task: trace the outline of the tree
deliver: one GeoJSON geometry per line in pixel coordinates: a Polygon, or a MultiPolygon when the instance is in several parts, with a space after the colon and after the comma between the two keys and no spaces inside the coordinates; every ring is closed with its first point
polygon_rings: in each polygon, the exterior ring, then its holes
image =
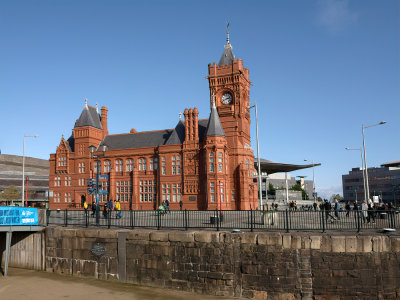
{"type": "Polygon", "coordinates": [[[334,201],[336,199],[339,201],[343,201],[343,197],[339,194],[334,194],[330,197],[330,201],[334,201]]]}
{"type": "Polygon", "coordinates": [[[2,198],[9,201],[12,200],[16,200],[21,198],[21,195],[17,188],[15,186],[11,185],[2,192],[2,198]]]}
{"type": "Polygon", "coordinates": [[[302,199],[307,200],[309,199],[308,195],[304,189],[302,189],[300,184],[296,184],[294,185],[290,188],[288,189],[290,190],[297,191],[301,191],[302,193],[302,199]]]}

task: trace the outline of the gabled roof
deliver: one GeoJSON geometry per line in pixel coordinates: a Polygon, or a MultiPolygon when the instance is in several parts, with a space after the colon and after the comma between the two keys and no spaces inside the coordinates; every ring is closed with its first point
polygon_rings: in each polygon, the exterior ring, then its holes
{"type": "Polygon", "coordinates": [[[215,102],[213,102],[213,103],[210,114],[210,118],[209,118],[206,132],[205,136],[225,136],[225,134],[223,128],[221,124],[217,110],[215,106],[215,102]]]}
{"type": "Polygon", "coordinates": [[[185,125],[182,120],[180,120],[170,136],[165,144],[168,145],[178,144],[182,144],[184,142],[185,138],[185,125]]]}
{"type": "Polygon", "coordinates": [[[103,129],[101,123],[100,117],[96,109],[96,108],[89,106],[85,104],[84,108],[79,118],[75,123],[75,127],[80,127],[89,126],[94,127],[99,129],[103,129]]]}
{"type": "MultiPolygon", "coordinates": [[[[109,150],[126,149],[149,147],[154,147],[164,145],[183,144],[185,137],[185,124],[180,120],[175,128],[176,129],[168,129],[156,131],[140,132],[132,134],[129,133],[127,134],[109,135],[105,137],[103,141],[100,143],[99,148],[104,144],[106,144],[109,150]]],[[[199,140],[202,141],[206,133],[208,119],[203,119],[198,121],[199,140]]]]}

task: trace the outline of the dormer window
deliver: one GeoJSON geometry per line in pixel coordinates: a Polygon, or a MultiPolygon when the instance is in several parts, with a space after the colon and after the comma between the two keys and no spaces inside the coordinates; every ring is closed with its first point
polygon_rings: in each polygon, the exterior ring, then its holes
{"type": "Polygon", "coordinates": [[[104,163],[104,172],[108,173],[109,172],[111,171],[111,162],[110,160],[106,160],[104,163]]]}
{"type": "Polygon", "coordinates": [[[123,170],[123,161],[119,159],[117,160],[116,161],[116,171],[118,172],[122,172],[123,170]]]}
{"type": "Polygon", "coordinates": [[[145,171],[146,169],[146,159],[144,158],[140,158],[139,161],[139,170],[141,171],[145,171]]]}
{"type": "Polygon", "coordinates": [[[133,171],[133,159],[127,159],[126,162],[126,171],[133,171]]]}

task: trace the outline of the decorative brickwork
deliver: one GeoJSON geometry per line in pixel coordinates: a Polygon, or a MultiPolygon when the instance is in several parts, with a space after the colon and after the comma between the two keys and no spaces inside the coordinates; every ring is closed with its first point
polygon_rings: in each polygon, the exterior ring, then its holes
{"type": "MultiPolygon", "coordinates": [[[[99,202],[102,206],[108,199],[121,201],[121,209],[153,210],[165,201],[169,200],[171,209],[179,209],[181,200],[185,209],[213,210],[218,209],[256,209],[258,205],[256,185],[253,181],[254,165],[254,156],[251,148],[250,131],[249,94],[250,87],[249,70],[243,67],[242,59],[234,59],[228,64],[219,67],[215,63],[209,65],[208,74],[211,104],[214,100],[215,108],[211,107],[210,120],[199,120],[197,108],[184,109],[184,121],[180,120],[175,128],[149,132],[138,132],[133,129],[128,134],[108,135],[107,108],[103,106],[100,114],[97,108],[86,105],[74,127],[72,136],[66,141],[63,137],[55,153],[50,155],[50,189],[53,193],[49,200],[50,209],[74,209],[81,208],[85,200],[89,204],[95,201],[95,197],[88,193],[87,178],[95,178],[96,172],[109,177],[100,181],[101,189],[106,190],[107,195],[100,195],[99,202]],[[98,163],[91,157],[88,147],[92,145],[99,149],[102,144],[108,145],[108,150],[98,163]]],[[[94,154],[103,154],[99,151],[94,154]]]]}

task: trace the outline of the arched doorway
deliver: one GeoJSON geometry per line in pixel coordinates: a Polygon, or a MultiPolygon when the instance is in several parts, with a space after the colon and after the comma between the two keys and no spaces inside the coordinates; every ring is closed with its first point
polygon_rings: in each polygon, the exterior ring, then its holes
{"type": "Polygon", "coordinates": [[[86,202],[86,197],[87,196],[83,195],[81,197],[81,209],[84,205],[85,200],[86,202]]]}

